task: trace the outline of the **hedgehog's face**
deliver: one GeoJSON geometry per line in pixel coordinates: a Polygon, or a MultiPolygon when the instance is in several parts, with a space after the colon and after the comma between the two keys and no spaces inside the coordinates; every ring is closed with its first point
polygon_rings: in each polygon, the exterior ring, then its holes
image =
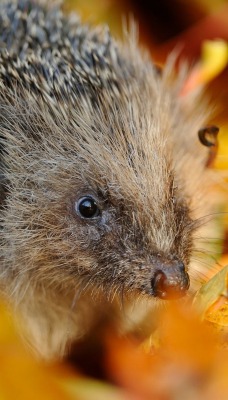
{"type": "Polygon", "coordinates": [[[104,288],[106,293],[111,293],[112,289],[127,292],[135,291],[164,299],[180,297],[184,295],[189,286],[189,278],[186,270],[189,260],[191,245],[191,223],[186,205],[178,204],[174,197],[168,200],[166,205],[163,204],[160,210],[161,214],[160,220],[156,217],[156,212],[148,202],[139,204],[139,199],[115,193],[116,188],[112,187],[112,193],[99,191],[79,190],[68,209],[74,221],[74,227],[72,224],[70,242],[74,237],[74,245],[77,249],[75,255],[76,270],[84,281],[104,288]],[[83,261],[77,263],[77,251],[83,261]]]}
{"type": "Polygon", "coordinates": [[[71,148],[58,147],[58,143],[51,148],[48,141],[37,148],[31,146],[30,151],[16,165],[15,170],[10,177],[13,189],[8,200],[7,218],[11,244],[5,258],[19,271],[19,275],[29,275],[36,283],[45,281],[49,287],[64,284],[66,288],[84,287],[90,285],[103,289],[105,293],[120,292],[136,292],[165,299],[183,296],[189,287],[189,279],[186,270],[188,266],[191,251],[193,226],[186,203],[179,194],[173,171],[166,158],[161,154],[161,161],[156,165],[156,157],[137,148],[138,155],[129,159],[126,149],[122,149],[119,143],[113,144],[111,158],[108,143],[98,144],[94,138],[87,150],[85,142],[79,150],[73,148],[75,140],[73,136],[71,148]],[[91,159],[90,148],[99,155],[91,159]]]}
{"type": "MultiPolygon", "coordinates": [[[[7,177],[11,185],[4,217],[6,221],[4,231],[5,239],[4,258],[10,266],[9,270],[17,271],[19,275],[29,276],[29,281],[52,287],[61,285],[68,289],[90,285],[103,289],[105,293],[120,292],[137,292],[164,299],[183,296],[190,285],[187,270],[192,249],[192,238],[195,227],[190,211],[193,192],[185,192],[188,163],[194,163],[200,175],[201,161],[187,155],[189,141],[182,135],[182,143],[175,142],[182,132],[177,130],[174,137],[173,122],[163,117],[160,104],[166,104],[166,98],[155,98],[153,91],[148,93],[149,79],[145,91],[141,90],[141,85],[137,86],[131,103],[127,95],[114,103],[109,93],[95,104],[86,99],[86,108],[82,104],[67,114],[68,108],[40,106],[34,98],[28,108],[21,101],[18,117],[20,124],[16,121],[12,131],[18,133],[14,137],[21,139],[20,146],[15,146],[13,133],[11,143],[7,141],[6,164],[11,166],[7,177]]],[[[10,104],[8,121],[12,113],[10,104]]],[[[194,148],[194,139],[190,144],[194,148]]]]}

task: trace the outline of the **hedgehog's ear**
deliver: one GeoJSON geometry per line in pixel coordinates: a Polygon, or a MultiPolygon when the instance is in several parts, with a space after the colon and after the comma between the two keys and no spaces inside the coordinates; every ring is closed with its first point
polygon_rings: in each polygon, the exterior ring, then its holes
{"type": "Polygon", "coordinates": [[[213,126],[208,126],[203,128],[198,131],[198,136],[201,143],[205,146],[209,148],[209,153],[208,158],[206,163],[206,167],[211,167],[214,161],[217,154],[218,146],[218,139],[217,137],[219,132],[219,128],[217,126],[211,125],[213,126]]]}

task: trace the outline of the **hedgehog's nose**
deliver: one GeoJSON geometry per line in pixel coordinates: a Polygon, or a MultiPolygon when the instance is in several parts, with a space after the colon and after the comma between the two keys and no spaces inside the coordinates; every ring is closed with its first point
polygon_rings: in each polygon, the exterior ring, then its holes
{"type": "Polygon", "coordinates": [[[189,287],[190,282],[189,277],[185,270],[184,263],[174,260],[172,261],[162,263],[158,263],[158,264],[153,277],[151,281],[153,295],[162,299],[176,299],[184,296],[189,287]]]}

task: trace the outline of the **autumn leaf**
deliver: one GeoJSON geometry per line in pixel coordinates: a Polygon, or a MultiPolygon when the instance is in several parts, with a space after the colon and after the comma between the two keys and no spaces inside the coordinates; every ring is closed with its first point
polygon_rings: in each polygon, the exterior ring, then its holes
{"type": "Polygon", "coordinates": [[[202,286],[196,294],[194,300],[194,305],[199,309],[202,316],[205,316],[205,314],[212,306],[212,304],[215,309],[215,304],[221,302],[223,298],[226,302],[228,299],[228,266],[226,266],[213,277],[206,283],[202,286]]]}

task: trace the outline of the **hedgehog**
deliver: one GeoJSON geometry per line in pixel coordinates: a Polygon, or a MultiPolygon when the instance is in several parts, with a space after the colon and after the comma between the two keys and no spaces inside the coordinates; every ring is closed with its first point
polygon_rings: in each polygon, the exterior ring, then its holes
{"type": "Polygon", "coordinates": [[[197,245],[197,236],[205,218],[208,200],[205,201],[210,175],[207,165],[211,143],[206,137],[208,133],[218,133],[216,128],[204,128],[210,115],[210,107],[199,92],[189,99],[179,96],[185,77],[185,68],[174,74],[174,57],[170,56],[162,72],[158,69],[146,51],[140,48],[133,24],[121,42],[112,38],[107,27],[92,27],[81,22],[77,14],[64,15],[58,5],[44,6],[43,2],[28,0],[3,0],[0,4],[0,234],[1,247],[0,286],[2,295],[20,316],[20,321],[28,341],[38,354],[48,359],[62,358],[69,350],[70,345],[88,332],[101,315],[114,313],[122,329],[132,323],[138,324],[141,318],[155,305],[184,296],[190,287],[194,288],[194,275],[197,268],[192,258],[197,245]]]}

